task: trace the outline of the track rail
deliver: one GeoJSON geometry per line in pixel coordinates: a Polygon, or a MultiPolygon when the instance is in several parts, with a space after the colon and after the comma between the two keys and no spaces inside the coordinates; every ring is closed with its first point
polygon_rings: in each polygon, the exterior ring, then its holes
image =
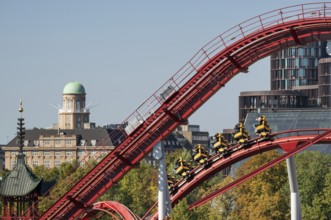
{"type": "MultiPolygon", "coordinates": [[[[195,208],[209,201],[219,195],[229,190],[245,181],[250,179],[269,168],[298,153],[314,144],[320,144],[331,143],[331,129],[311,129],[307,130],[294,130],[282,132],[274,134],[272,139],[265,141],[256,143],[257,139],[250,141],[250,147],[241,149],[232,153],[230,156],[224,158],[218,155],[211,157],[208,161],[211,166],[204,167],[203,165],[197,167],[191,171],[191,176],[194,176],[189,181],[184,178],[178,181],[175,185],[176,192],[170,199],[173,207],[180,200],[190,193],[194,189],[211,177],[218,173],[225,168],[250,157],[264,152],[276,149],[283,149],[286,153],[266,164],[228,184],[220,189],[189,205],[189,209],[195,208]],[[282,135],[284,137],[275,138],[282,135]],[[294,135],[292,136],[286,136],[288,135],[294,135]]],[[[143,219],[145,219],[149,214],[152,208],[144,215],[143,219]]],[[[155,213],[151,219],[157,219],[157,213],[155,213]]],[[[156,203],[152,206],[155,207],[156,203]]]]}
{"type": "Polygon", "coordinates": [[[73,219],[77,217],[127,172],[149,153],[155,144],[174,130],[181,122],[186,120],[191,115],[228,82],[234,76],[240,72],[247,72],[248,66],[276,51],[288,47],[320,40],[326,40],[331,38],[331,3],[320,3],[297,5],[269,12],[251,19],[238,25],[215,38],[206,45],[156,92],[140,106],[123,122],[127,135],[125,140],[102,160],[84,177],[79,181],[41,216],[41,219],[73,219]]]}

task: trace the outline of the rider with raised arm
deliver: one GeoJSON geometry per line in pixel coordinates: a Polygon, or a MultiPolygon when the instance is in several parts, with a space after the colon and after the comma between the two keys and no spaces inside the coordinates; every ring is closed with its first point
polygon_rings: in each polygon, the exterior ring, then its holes
{"type": "Polygon", "coordinates": [[[266,117],[262,115],[263,116],[260,116],[255,120],[259,121],[259,124],[255,125],[255,134],[262,138],[265,138],[269,136],[271,132],[271,130],[267,122],[266,117]]]}

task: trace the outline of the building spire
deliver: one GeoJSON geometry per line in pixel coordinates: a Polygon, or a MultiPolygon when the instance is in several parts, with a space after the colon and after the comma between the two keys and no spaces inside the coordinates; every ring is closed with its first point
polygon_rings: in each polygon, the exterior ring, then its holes
{"type": "Polygon", "coordinates": [[[18,117],[18,121],[17,126],[18,124],[17,130],[18,128],[17,135],[17,143],[20,149],[19,148],[19,153],[21,154],[23,153],[23,149],[24,143],[25,134],[24,119],[22,115],[23,111],[23,109],[22,100],[20,100],[19,112],[21,113],[21,117],[19,119],[18,117]]]}

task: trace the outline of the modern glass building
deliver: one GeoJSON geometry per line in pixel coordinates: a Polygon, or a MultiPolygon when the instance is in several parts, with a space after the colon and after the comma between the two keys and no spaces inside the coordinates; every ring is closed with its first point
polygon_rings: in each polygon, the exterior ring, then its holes
{"type": "Polygon", "coordinates": [[[320,105],[325,108],[330,108],[331,106],[331,58],[324,58],[319,61],[318,72],[318,94],[320,105]]]}
{"type": "MultiPolygon", "coordinates": [[[[295,109],[291,110],[277,110],[273,112],[260,112],[262,113],[255,112],[249,113],[246,118],[245,127],[252,138],[257,136],[254,135],[254,124],[257,124],[256,119],[258,116],[262,115],[266,116],[267,121],[271,128],[274,133],[279,131],[294,130],[298,129],[321,128],[331,128],[331,115],[330,109],[295,109]]],[[[331,153],[331,145],[327,144],[322,144],[320,145],[315,145],[307,149],[316,150],[327,153],[331,153]]]]}
{"type": "Polygon", "coordinates": [[[266,111],[272,111],[275,109],[282,109],[303,108],[308,107],[308,96],[302,92],[298,91],[249,91],[247,92],[241,92],[239,98],[239,120],[244,120],[247,114],[248,113],[260,109],[266,111]]]}
{"type": "Polygon", "coordinates": [[[279,51],[272,54],[270,60],[270,65],[271,69],[270,74],[270,80],[271,90],[290,90],[301,91],[305,93],[308,97],[308,105],[313,107],[317,106],[318,92],[318,64],[320,59],[328,57],[326,50],[327,42],[322,42],[318,41],[307,45],[288,48],[279,51]]]}

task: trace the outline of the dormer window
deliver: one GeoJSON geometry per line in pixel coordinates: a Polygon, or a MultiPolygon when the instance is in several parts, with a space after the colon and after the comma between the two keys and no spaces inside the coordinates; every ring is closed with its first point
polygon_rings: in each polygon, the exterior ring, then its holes
{"type": "Polygon", "coordinates": [[[91,144],[92,146],[96,146],[97,140],[91,140],[91,144]]]}
{"type": "Polygon", "coordinates": [[[80,142],[80,146],[86,146],[86,140],[83,140],[83,138],[80,142]]]}
{"type": "Polygon", "coordinates": [[[29,142],[29,140],[24,140],[24,147],[27,147],[29,142]]]}

